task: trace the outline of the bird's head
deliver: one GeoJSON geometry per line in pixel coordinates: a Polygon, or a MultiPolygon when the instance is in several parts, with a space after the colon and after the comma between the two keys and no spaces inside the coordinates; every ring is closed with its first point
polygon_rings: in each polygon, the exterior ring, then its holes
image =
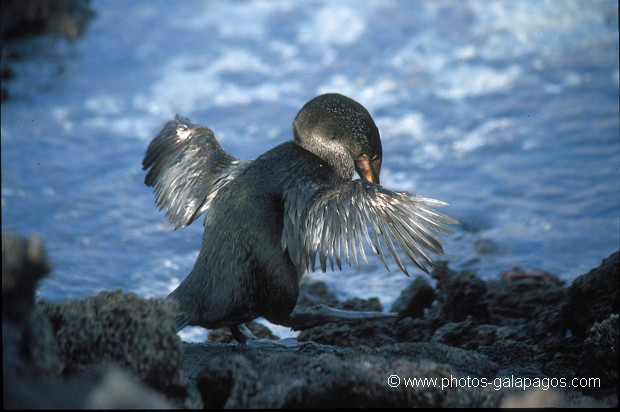
{"type": "Polygon", "coordinates": [[[362,105],[347,97],[339,94],[331,93],[321,95],[307,102],[298,113],[293,123],[293,132],[295,142],[305,149],[316,155],[325,161],[344,179],[352,180],[354,169],[364,179],[376,184],[380,183],[379,179],[382,156],[382,148],[379,132],[370,114],[362,105]]]}

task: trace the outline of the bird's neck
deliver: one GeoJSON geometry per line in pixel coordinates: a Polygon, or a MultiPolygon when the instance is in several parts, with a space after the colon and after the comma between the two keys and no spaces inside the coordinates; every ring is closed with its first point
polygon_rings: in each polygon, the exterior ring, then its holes
{"type": "Polygon", "coordinates": [[[325,141],[321,144],[313,144],[310,148],[302,142],[296,141],[297,144],[320,158],[332,168],[341,179],[349,181],[352,180],[355,168],[354,161],[349,151],[341,145],[333,142],[334,141],[325,141]]]}

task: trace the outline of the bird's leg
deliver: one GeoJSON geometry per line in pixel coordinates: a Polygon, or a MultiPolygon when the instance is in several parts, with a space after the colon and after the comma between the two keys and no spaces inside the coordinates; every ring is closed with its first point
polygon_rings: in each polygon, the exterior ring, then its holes
{"type": "Polygon", "coordinates": [[[258,339],[244,323],[230,326],[230,329],[233,336],[240,344],[254,347],[271,348],[296,348],[302,345],[295,338],[287,338],[278,340],[262,339],[258,339]]]}
{"type": "Polygon", "coordinates": [[[250,340],[257,340],[257,338],[245,324],[241,323],[242,324],[238,324],[230,326],[231,333],[235,340],[242,344],[246,344],[250,340]]]}
{"type": "Polygon", "coordinates": [[[299,308],[295,308],[289,316],[287,327],[288,325],[294,330],[301,330],[327,323],[353,323],[365,320],[397,318],[398,314],[394,312],[387,313],[372,311],[351,311],[332,308],[322,304],[309,307],[299,308]]]}
{"type": "MultiPolygon", "coordinates": [[[[286,321],[281,323],[284,326],[288,326],[295,330],[302,330],[328,323],[354,323],[367,320],[386,319],[396,319],[399,313],[391,312],[386,313],[374,311],[351,311],[332,308],[322,304],[301,308],[295,308],[286,321]]],[[[293,338],[288,338],[279,340],[259,339],[255,337],[248,327],[244,324],[231,325],[230,327],[233,336],[239,343],[250,346],[261,347],[281,347],[294,348],[300,346],[300,342],[293,338]]]]}

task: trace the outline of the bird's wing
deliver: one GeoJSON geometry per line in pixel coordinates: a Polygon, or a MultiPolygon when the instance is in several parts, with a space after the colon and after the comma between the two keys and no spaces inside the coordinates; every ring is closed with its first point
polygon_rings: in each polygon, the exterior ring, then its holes
{"type": "Polygon", "coordinates": [[[142,163],[144,170],[150,169],[145,178],[145,185],[155,187],[156,203],[160,210],[165,209],[165,213],[176,228],[189,225],[208,209],[210,203],[220,189],[237,176],[249,162],[240,160],[224,151],[209,128],[192,124],[189,120],[176,115],[175,120],[168,122],[149,145],[142,163]]]}
{"type": "Polygon", "coordinates": [[[433,207],[445,206],[444,202],[404,192],[391,191],[365,180],[356,180],[338,184],[334,187],[312,191],[313,187],[299,188],[286,192],[284,200],[285,206],[284,227],[281,243],[283,251],[287,250],[294,264],[301,269],[315,270],[317,253],[322,271],[326,270],[328,260],[333,271],[334,263],[341,269],[341,254],[347,263],[353,262],[359,267],[360,256],[365,262],[364,240],[370,245],[388,267],[381,242],[404,273],[409,274],[397,250],[427,273],[426,264],[433,265],[426,251],[443,254],[440,240],[435,232],[451,233],[446,225],[459,223],[455,220],[434,210],[433,207]]]}

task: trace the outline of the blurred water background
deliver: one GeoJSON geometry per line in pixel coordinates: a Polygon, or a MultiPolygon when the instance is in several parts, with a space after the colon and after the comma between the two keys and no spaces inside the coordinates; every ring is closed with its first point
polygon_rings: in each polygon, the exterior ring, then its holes
{"type": "MultiPolygon", "coordinates": [[[[144,185],[141,163],[146,147],[165,122],[178,113],[213,129],[223,148],[240,158],[250,159],[291,138],[291,122],[302,104],[322,92],[338,92],[356,99],[372,113],[382,135],[384,155],[381,179],[384,186],[450,202],[443,210],[462,222],[445,241],[445,258],[454,269],[471,269],[487,280],[517,265],[525,270],[547,271],[569,282],[620,247],[620,171],[618,33],[616,0],[548,1],[225,1],[105,0],[92,3],[97,14],[81,39],[71,43],[51,36],[32,38],[10,46],[26,57],[12,62],[13,78],[2,82],[10,97],[1,106],[2,184],[2,228],[26,235],[37,233],[43,238],[53,265],[52,275],[41,283],[39,297],[56,300],[84,297],[102,290],[120,288],[147,297],[164,297],[189,273],[200,247],[203,219],[177,232],[155,206],[153,192],[144,185]]],[[[307,280],[324,280],[339,298],[378,296],[387,309],[410,280],[392,265],[389,273],[374,255],[367,266],[338,273],[312,274],[307,280]]]]}

